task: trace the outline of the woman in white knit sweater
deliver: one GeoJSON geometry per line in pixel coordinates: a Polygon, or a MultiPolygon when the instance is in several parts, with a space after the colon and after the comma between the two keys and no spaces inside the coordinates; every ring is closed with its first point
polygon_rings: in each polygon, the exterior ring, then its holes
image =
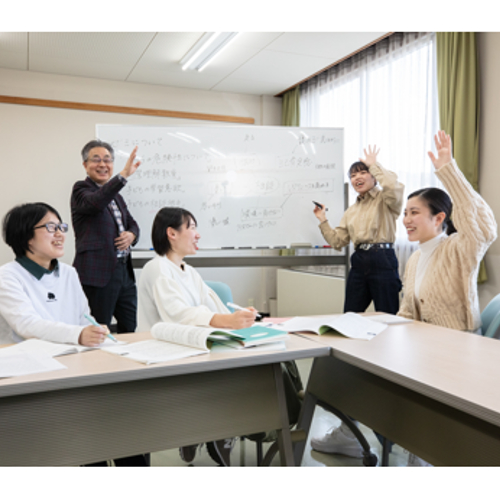
{"type": "Polygon", "coordinates": [[[477,277],[480,263],[488,248],[497,236],[497,226],[492,210],[467,181],[453,160],[450,136],[441,130],[435,137],[437,158],[429,151],[429,156],[434,164],[437,175],[449,193],[451,198],[442,190],[435,188],[422,189],[409,195],[403,222],[407,230],[409,241],[419,241],[419,249],[410,258],[406,266],[404,282],[404,296],[398,315],[454,329],[473,332],[480,332],[480,313],[477,290],[477,277]],[[450,219],[453,205],[453,223],[450,219]]]}
{"type": "MultiPolygon", "coordinates": [[[[138,331],[148,331],[157,322],[170,322],[189,325],[234,329],[249,327],[254,323],[257,311],[253,308],[232,313],[225,306],[214,291],[208,287],[196,270],[184,262],[185,256],[197,254],[199,235],[195,217],[187,210],[176,207],[165,207],[158,212],[153,222],[152,241],[157,256],[145,265],[140,276],[138,288],[138,331]]],[[[207,443],[207,449],[211,457],[218,463],[225,466],[230,465],[230,454],[235,439],[223,439],[218,441],[207,443]]],[[[181,458],[190,463],[194,458],[198,445],[194,445],[180,448],[181,458]]]]}
{"type": "Polygon", "coordinates": [[[191,266],[184,262],[185,256],[196,254],[200,237],[194,216],[187,210],[176,207],[165,207],[158,212],[153,223],[152,240],[157,256],[145,265],[140,276],[138,290],[138,331],[149,331],[154,324],[160,322],[169,322],[197,326],[209,326],[217,328],[239,329],[251,326],[255,320],[257,311],[253,309],[230,313],[214,291],[206,285],[199,273],[191,266]]]}

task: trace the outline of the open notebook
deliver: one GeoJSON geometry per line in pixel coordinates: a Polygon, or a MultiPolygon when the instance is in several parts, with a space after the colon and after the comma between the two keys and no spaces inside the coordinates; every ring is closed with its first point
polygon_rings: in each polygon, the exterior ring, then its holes
{"type": "Polygon", "coordinates": [[[341,315],[316,317],[295,317],[277,325],[278,328],[292,332],[311,332],[320,335],[327,333],[339,333],[347,337],[355,339],[370,340],[387,328],[387,324],[372,320],[355,313],[349,312],[341,315]]]}
{"type": "Polygon", "coordinates": [[[281,341],[287,336],[287,332],[277,330],[273,328],[264,328],[257,325],[241,330],[229,330],[176,324],[172,323],[156,323],[150,331],[155,339],[132,343],[122,346],[110,346],[102,349],[108,352],[125,356],[131,359],[148,364],[163,362],[203,354],[220,345],[227,346],[228,349],[236,348],[257,347],[274,344],[281,341]]]}

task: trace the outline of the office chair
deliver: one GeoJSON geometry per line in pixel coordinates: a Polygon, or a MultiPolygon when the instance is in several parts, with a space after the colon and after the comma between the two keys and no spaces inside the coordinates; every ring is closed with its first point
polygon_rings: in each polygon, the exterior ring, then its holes
{"type": "Polygon", "coordinates": [[[481,314],[482,330],[483,336],[493,338],[500,338],[500,330],[497,335],[497,330],[499,330],[500,324],[500,294],[498,294],[490,301],[481,314]]]}
{"type": "Polygon", "coordinates": [[[219,297],[223,303],[228,308],[231,313],[235,311],[226,305],[229,302],[233,302],[233,298],[231,288],[225,283],[217,281],[209,281],[205,280],[205,282],[219,297]]]}
{"type": "MultiPolygon", "coordinates": [[[[290,423],[295,424],[298,420],[301,404],[299,392],[303,390],[302,384],[296,363],[292,360],[281,364],[282,369],[290,423]]],[[[276,436],[272,433],[268,434],[263,432],[240,437],[240,463],[244,466],[244,443],[245,439],[253,440],[256,444],[257,450],[257,464],[262,465],[267,461],[270,463],[277,450],[277,446],[272,445],[269,451],[269,457],[264,457],[263,450],[263,442],[272,442],[276,440],[276,436]]],[[[230,287],[223,282],[205,281],[208,286],[214,290],[225,305],[229,302],[233,302],[232,292],[230,287]]],[[[227,308],[233,313],[231,308],[227,308]]]]}

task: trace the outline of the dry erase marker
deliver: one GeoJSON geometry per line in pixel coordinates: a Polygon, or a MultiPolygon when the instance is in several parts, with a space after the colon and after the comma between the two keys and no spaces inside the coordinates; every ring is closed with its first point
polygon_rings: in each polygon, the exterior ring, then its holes
{"type": "MultiPolygon", "coordinates": [[[[323,209],[324,207],[323,205],[317,202],[313,201],[313,202],[318,208],[323,209]]],[[[326,208],[325,211],[328,211],[328,208],[326,208]]]]}
{"type": "MultiPolygon", "coordinates": [[[[237,310],[246,311],[252,312],[249,309],[245,308],[242,307],[228,301],[227,306],[237,310]]],[[[255,316],[260,318],[261,316],[261,315],[257,313],[255,316]]]]}
{"type": "MultiPolygon", "coordinates": [[[[85,318],[95,326],[100,327],[101,327],[92,317],[86,314],[84,314],[85,318]]],[[[107,336],[115,342],[117,342],[117,340],[112,334],[108,332],[107,336]]]]}

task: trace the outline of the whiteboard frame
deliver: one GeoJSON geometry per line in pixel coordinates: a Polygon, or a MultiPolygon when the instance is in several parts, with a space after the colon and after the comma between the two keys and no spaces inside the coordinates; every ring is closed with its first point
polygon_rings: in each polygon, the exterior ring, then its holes
{"type": "MultiPolygon", "coordinates": [[[[210,131],[216,129],[238,130],[243,129],[244,133],[251,134],[251,131],[253,131],[261,133],[267,130],[277,131],[279,129],[284,132],[291,132],[295,131],[299,132],[303,131],[304,132],[310,131],[309,134],[318,135],[317,140],[321,138],[321,134],[327,132],[331,133],[331,131],[341,132],[341,144],[333,151],[337,151],[336,155],[338,155],[338,151],[340,151],[340,159],[336,158],[335,162],[340,166],[340,174],[338,169],[331,172],[332,177],[335,181],[337,187],[340,176],[342,184],[344,182],[343,155],[343,150],[344,146],[343,141],[343,127],[288,127],[264,126],[234,125],[236,124],[226,125],[185,125],[176,127],[169,124],[165,126],[153,125],[139,125],[127,124],[123,125],[117,124],[96,124],[96,135],[106,140],[110,140],[113,141],[118,139],[106,136],[105,129],[109,127],[111,128],[132,129],[156,129],[160,130],[165,129],[174,129],[180,131],[187,131],[190,129],[196,129],[210,131]]],[[[302,241],[309,241],[315,245],[320,245],[323,241],[318,231],[317,240],[314,236],[314,239],[310,238],[312,234],[316,232],[312,227],[312,226],[305,231],[299,231],[296,236],[288,237],[289,241],[286,242],[286,248],[290,248],[291,242],[302,241]],[[302,232],[304,232],[303,236],[308,235],[304,238],[297,237],[302,232]]],[[[345,191],[336,187],[336,191],[335,202],[331,201],[334,206],[330,208],[330,212],[334,207],[334,213],[329,215],[335,216],[335,222],[338,216],[339,221],[345,208],[347,198],[345,191]],[[338,198],[343,195],[344,202],[344,210],[338,204],[338,198]]],[[[281,245],[281,242],[270,241],[266,244],[263,243],[252,245],[252,249],[267,248],[284,248],[276,245],[277,243],[281,245]]],[[[217,248],[221,249],[228,248],[234,248],[231,246],[212,246],[205,236],[202,241],[206,243],[205,251],[211,248],[217,248]]],[[[246,240],[244,241],[236,242],[235,248],[240,249],[250,248],[246,240]]],[[[150,226],[151,222],[145,223],[143,219],[143,224],[147,224],[140,228],[143,237],[148,232],[147,230],[150,226]]],[[[147,134],[142,138],[138,132],[138,137],[136,138],[136,142],[143,140],[148,139],[147,134]]],[[[125,132],[125,137],[118,140],[125,140],[134,141],[134,136],[127,137],[125,132]]],[[[147,250],[148,248],[147,242],[144,242],[145,246],[140,244],[142,250],[147,250]]],[[[306,195],[304,191],[304,194],[300,195],[302,204],[304,203],[303,199],[306,195]]],[[[267,152],[264,145],[264,154],[263,158],[267,158],[267,152]]],[[[297,169],[292,167],[292,173],[297,173],[297,169]]],[[[257,150],[260,154],[261,146],[257,145],[257,150]]],[[[252,238],[248,233],[246,238],[252,238]]],[[[277,155],[281,153],[278,148],[277,155]]],[[[289,213],[287,217],[289,219],[291,214],[289,213]]],[[[139,149],[138,153],[140,156],[141,152],[139,149]]],[[[314,224],[314,219],[312,219],[312,224],[314,224]]],[[[190,210],[193,210],[189,207],[186,207],[190,210]]],[[[314,170],[315,173],[320,171],[314,170]]],[[[124,159],[121,160],[124,164],[124,159]]],[[[198,218],[198,215],[194,215],[198,218]]],[[[202,242],[202,248],[204,246],[202,242]]],[[[314,194],[312,196],[314,199],[314,194]]]]}

